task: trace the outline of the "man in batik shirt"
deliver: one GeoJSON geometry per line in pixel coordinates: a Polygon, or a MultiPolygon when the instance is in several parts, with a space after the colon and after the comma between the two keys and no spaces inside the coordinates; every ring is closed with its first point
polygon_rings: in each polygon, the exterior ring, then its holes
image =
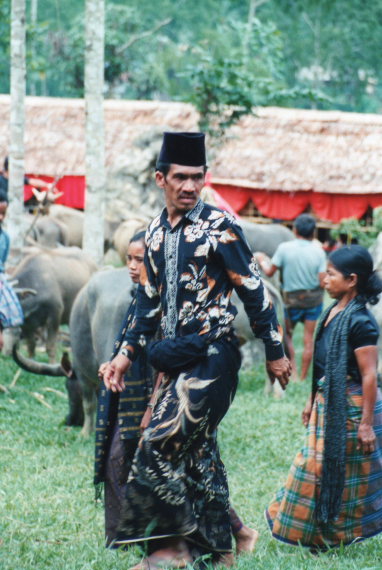
{"type": "Polygon", "coordinates": [[[153,335],[159,326],[161,340],[153,344],[149,354],[150,363],[165,374],[153,411],[151,422],[145,431],[129,477],[121,527],[121,543],[137,542],[149,539],[150,555],[133,569],[154,568],[159,564],[176,568],[183,567],[202,554],[211,553],[212,561],[233,565],[229,511],[229,496],[225,470],[220,458],[216,440],[216,429],[228,409],[236,391],[240,361],[238,343],[233,330],[233,321],[237,311],[229,301],[234,287],[243,302],[255,335],[264,341],[268,373],[285,387],[290,373],[290,365],[284,354],[276,316],[240,227],[232,216],[202,202],[199,198],[206,170],[204,133],[165,133],[156,171],[156,184],[164,190],[166,206],[162,212],[150,225],[147,232],[145,262],[138,290],[135,316],[119,353],[110,364],[104,377],[106,387],[117,393],[124,388],[123,376],[139,353],[143,338],[153,335]]]}

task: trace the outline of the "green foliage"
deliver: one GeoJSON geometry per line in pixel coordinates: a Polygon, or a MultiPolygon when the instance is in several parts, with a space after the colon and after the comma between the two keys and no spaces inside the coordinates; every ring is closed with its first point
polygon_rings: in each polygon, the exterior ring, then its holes
{"type": "Polygon", "coordinates": [[[254,106],[285,103],[297,99],[321,99],[322,97],[311,89],[288,88],[283,72],[283,42],[279,31],[272,22],[264,23],[255,18],[250,24],[230,20],[221,24],[210,39],[200,43],[191,51],[196,58],[182,75],[189,76],[193,85],[187,100],[195,104],[201,114],[201,129],[209,131],[214,137],[220,137],[228,126],[234,123],[243,115],[252,113],[254,106]]]}
{"type": "MultiPolygon", "coordinates": [[[[366,3],[362,0],[341,0],[334,2],[327,0],[273,0],[264,5],[261,12],[264,19],[272,18],[280,30],[284,38],[286,75],[290,86],[310,87],[322,91],[328,99],[317,104],[319,108],[329,109],[334,108],[345,110],[364,112],[378,112],[380,108],[382,63],[379,55],[381,46],[382,0],[366,3]]],[[[301,101],[302,106],[306,105],[301,101]]]]}
{"type": "MultiPolygon", "coordinates": [[[[382,21],[382,0],[366,3],[362,0],[268,0],[256,2],[255,19],[248,21],[250,0],[197,0],[189,1],[153,0],[109,0],[106,4],[105,71],[106,97],[192,101],[200,109],[203,124],[218,133],[255,105],[273,105],[371,112],[379,112],[382,93],[381,27],[382,21]]],[[[66,0],[62,2],[38,1],[38,22],[32,26],[30,19],[31,0],[27,0],[27,93],[62,97],[83,97],[84,37],[84,16],[85,0],[66,0]]],[[[0,0],[0,92],[9,92],[9,17],[11,0],[0,0]]]]}
{"type": "Polygon", "coordinates": [[[10,35],[9,31],[10,27],[10,4],[9,0],[0,0],[0,92],[6,93],[9,92],[10,86],[10,51],[9,49],[10,35]]]}
{"type": "Polygon", "coordinates": [[[382,207],[378,207],[373,210],[373,215],[372,224],[366,226],[365,222],[356,218],[350,218],[342,220],[338,227],[334,229],[330,232],[333,239],[339,240],[345,236],[347,245],[355,242],[367,248],[373,245],[378,235],[382,230],[382,207]]]}

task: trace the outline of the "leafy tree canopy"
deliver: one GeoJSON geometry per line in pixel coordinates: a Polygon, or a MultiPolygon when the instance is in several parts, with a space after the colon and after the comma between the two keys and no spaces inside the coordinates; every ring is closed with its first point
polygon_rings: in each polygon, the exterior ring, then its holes
{"type": "MultiPolygon", "coordinates": [[[[217,133],[255,105],[273,104],[309,108],[337,109],[365,112],[379,112],[382,92],[382,60],[380,56],[382,39],[382,0],[367,2],[363,0],[206,0],[157,0],[108,0],[106,5],[105,71],[106,97],[193,101],[200,110],[204,122],[217,133]]],[[[84,31],[84,14],[85,0],[64,0],[60,2],[37,0],[37,19],[32,23],[31,0],[27,0],[27,70],[27,91],[34,94],[67,97],[83,97],[84,31]]],[[[0,0],[0,92],[9,92],[9,34],[10,0],[0,0]]]]}

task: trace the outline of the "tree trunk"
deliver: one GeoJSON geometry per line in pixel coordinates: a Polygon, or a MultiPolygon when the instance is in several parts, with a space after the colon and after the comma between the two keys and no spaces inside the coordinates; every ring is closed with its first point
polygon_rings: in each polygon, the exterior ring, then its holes
{"type": "Polygon", "coordinates": [[[104,81],[104,0],[86,0],[86,31],[85,66],[85,94],[86,118],[86,199],[83,244],[84,249],[98,264],[102,261],[104,250],[104,219],[105,185],[106,181],[105,172],[104,127],[103,95],[104,81]]]}
{"type": "Polygon", "coordinates": [[[15,252],[20,251],[23,244],[24,192],[24,144],[25,110],[26,71],[25,56],[25,0],[12,0],[11,19],[11,90],[10,137],[9,160],[9,204],[7,224],[7,229],[10,235],[12,248],[15,252]]]}

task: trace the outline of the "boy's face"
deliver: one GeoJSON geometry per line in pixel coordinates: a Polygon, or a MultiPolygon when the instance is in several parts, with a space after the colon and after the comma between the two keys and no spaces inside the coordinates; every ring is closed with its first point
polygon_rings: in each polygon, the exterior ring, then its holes
{"type": "Polygon", "coordinates": [[[7,202],[0,202],[0,227],[6,215],[8,205],[7,202]]]}

